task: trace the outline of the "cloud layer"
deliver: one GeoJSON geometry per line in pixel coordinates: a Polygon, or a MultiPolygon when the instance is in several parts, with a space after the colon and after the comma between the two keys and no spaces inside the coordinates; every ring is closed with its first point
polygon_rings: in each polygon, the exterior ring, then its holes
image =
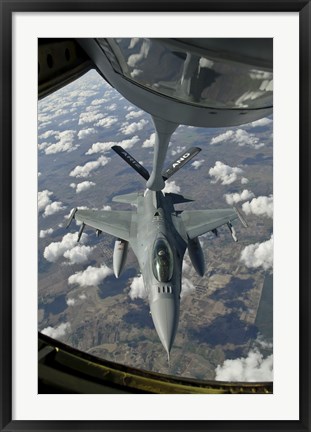
{"type": "Polygon", "coordinates": [[[273,264],[273,235],[271,235],[271,238],[265,242],[252,244],[247,246],[243,249],[241,253],[240,260],[244,263],[246,267],[253,268],[257,268],[261,267],[266,270],[272,268],[273,264]]]}
{"type": "Polygon", "coordinates": [[[65,335],[70,329],[70,324],[68,323],[63,323],[58,326],[54,328],[50,326],[46,327],[40,332],[54,339],[57,339],[65,335]]]}
{"type": "Polygon", "coordinates": [[[66,206],[63,206],[63,202],[57,201],[52,202],[51,198],[50,198],[53,194],[54,193],[48,190],[38,191],[38,210],[39,212],[44,210],[43,215],[43,217],[46,217],[56,213],[66,208],[66,206]]]}
{"type": "Polygon", "coordinates": [[[180,186],[177,185],[175,181],[166,181],[165,186],[165,188],[163,190],[164,193],[179,193],[181,189],[180,190],[180,186]]]}
{"type": "Polygon", "coordinates": [[[147,298],[147,292],[144,285],[143,278],[144,277],[140,276],[138,277],[134,277],[130,286],[129,297],[133,300],[137,298],[139,298],[143,299],[147,298]]]}
{"type": "Polygon", "coordinates": [[[148,121],[144,119],[139,120],[141,121],[131,123],[125,122],[120,129],[120,132],[124,134],[124,135],[128,135],[136,133],[138,131],[142,130],[148,123],[148,121]]]}
{"type": "Polygon", "coordinates": [[[229,130],[217,136],[212,138],[210,144],[213,145],[229,142],[238,144],[240,146],[249,146],[258,149],[264,145],[264,143],[260,143],[258,137],[254,134],[248,132],[242,129],[234,130],[229,130]]]}
{"type": "Polygon", "coordinates": [[[228,205],[233,205],[241,201],[244,201],[250,199],[254,197],[254,194],[250,191],[246,189],[245,189],[240,193],[225,194],[224,196],[228,205]]]}
{"type": "Polygon", "coordinates": [[[58,140],[56,143],[46,146],[45,145],[45,150],[44,150],[46,155],[54,154],[62,152],[68,152],[68,153],[78,148],[79,146],[80,145],[74,143],[74,139],[76,134],[76,132],[72,130],[67,130],[60,132],[56,131],[54,137],[58,140]]]}
{"type": "Polygon", "coordinates": [[[99,267],[95,267],[89,266],[86,270],[78,272],[70,276],[68,280],[68,284],[77,284],[82,287],[91,286],[97,286],[108,276],[113,274],[112,270],[104,264],[99,267]]]}
{"type": "Polygon", "coordinates": [[[62,257],[67,259],[69,264],[82,264],[88,261],[90,254],[94,248],[89,246],[86,246],[82,243],[85,243],[87,238],[87,234],[83,233],[80,240],[81,245],[77,243],[77,233],[68,233],[63,237],[61,241],[57,242],[53,242],[48,245],[45,249],[43,254],[45,259],[50,262],[55,262],[62,257]]]}
{"type": "Polygon", "coordinates": [[[240,168],[236,167],[231,167],[219,161],[216,161],[215,166],[209,169],[209,175],[214,178],[213,183],[220,181],[222,185],[226,185],[230,184],[234,182],[240,178],[243,172],[244,171],[240,168]]]}
{"type": "Polygon", "coordinates": [[[100,142],[94,143],[90,149],[86,152],[86,155],[88,155],[96,153],[103,153],[110,150],[112,146],[117,145],[121,146],[125,149],[129,149],[133,147],[134,145],[140,141],[139,137],[137,135],[129,139],[122,140],[118,142],[109,141],[111,142],[100,142]]]}
{"type": "Polygon", "coordinates": [[[253,198],[251,202],[247,202],[242,205],[242,209],[247,215],[252,214],[259,216],[265,216],[271,218],[273,218],[273,196],[271,195],[269,196],[260,196],[256,198],[253,198]]]}
{"type": "Polygon", "coordinates": [[[247,358],[240,358],[232,360],[225,360],[223,365],[218,365],[215,371],[216,375],[215,380],[222,381],[256,382],[271,381],[273,380],[273,355],[263,358],[262,354],[256,349],[249,351],[247,358]]]}
{"type": "Polygon", "coordinates": [[[96,161],[91,161],[82,166],[77,166],[71,171],[69,175],[72,177],[75,177],[80,178],[80,177],[84,178],[89,176],[91,172],[97,169],[102,166],[105,166],[110,160],[111,159],[104,156],[100,156],[96,161]]]}
{"type": "Polygon", "coordinates": [[[73,183],[70,184],[70,188],[71,187],[76,190],[76,193],[80,193],[87,190],[91,188],[91,187],[97,185],[93,182],[89,181],[85,181],[77,184],[73,183]]]}

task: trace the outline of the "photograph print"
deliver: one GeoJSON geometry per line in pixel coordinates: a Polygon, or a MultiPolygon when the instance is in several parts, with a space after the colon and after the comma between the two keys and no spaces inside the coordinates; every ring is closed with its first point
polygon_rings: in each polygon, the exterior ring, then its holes
{"type": "Polygon", "coordinates": [[[104,393],[273,393],[273,40],[268,38],[220,39],[133,38],[61,39],[38,39],[38,279],[39,393],[94,393],[101,391],[93,376],[88,387],[80,386],[79,377],[88,380],[92,373],[86,364],[91,363],[129,376],[128,381],[107,377],[104,393]],[[67,380],[52,383],[62,361],[62,371],[79,366],[72,373],[79,383],[73,389],[67,380]],[[150,386],[137,385],[136,376],[149,378],[150,386]]]}

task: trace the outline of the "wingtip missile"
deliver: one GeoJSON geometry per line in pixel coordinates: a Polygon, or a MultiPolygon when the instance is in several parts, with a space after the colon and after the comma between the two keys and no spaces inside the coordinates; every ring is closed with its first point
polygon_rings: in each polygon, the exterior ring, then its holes
{"type": "Polygon", "coordinates": [[[240,221],[245,228],[248,228],[248,224],[245,219],[242,215],[240,210],[235,206],[233,206],[234,209],[240,221]]]}
{"type": "Polygon", "coordinates": [[[69,227],[78,209],[77,208],[73,208],[70,214],[68,222],[66,226],[66,230],[69,227]]]}

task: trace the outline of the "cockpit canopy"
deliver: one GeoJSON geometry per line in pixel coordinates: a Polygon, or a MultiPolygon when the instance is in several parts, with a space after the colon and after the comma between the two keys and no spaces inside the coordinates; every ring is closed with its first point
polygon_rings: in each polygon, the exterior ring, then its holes
{"type": "Polygon", "coordinates": [[[170,246],[168,242],[165,238],[159,238],[154,242],[152,261],[152,267],[155,278],[160,282],[168,282],[172,278],[173,272],[173,254],[170,246]]]}

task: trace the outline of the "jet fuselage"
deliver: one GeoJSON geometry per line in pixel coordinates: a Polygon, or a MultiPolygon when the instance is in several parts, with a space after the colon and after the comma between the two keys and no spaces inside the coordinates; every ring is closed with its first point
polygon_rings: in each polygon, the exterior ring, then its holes
{"type": "Polygon", "coordinates": [[[137,232],[136,241],[131,241],[131,246],[138,260],[150,306],[150,310],[154,324],[160,339],[168,354],[173,343],[178,326],[181,286],[182,262],[187,245],[186,235],[178,226],[175,210],[171,198],[162,194],[164,193],[147,190],[144,195],[137,198],[137,232]]]}

